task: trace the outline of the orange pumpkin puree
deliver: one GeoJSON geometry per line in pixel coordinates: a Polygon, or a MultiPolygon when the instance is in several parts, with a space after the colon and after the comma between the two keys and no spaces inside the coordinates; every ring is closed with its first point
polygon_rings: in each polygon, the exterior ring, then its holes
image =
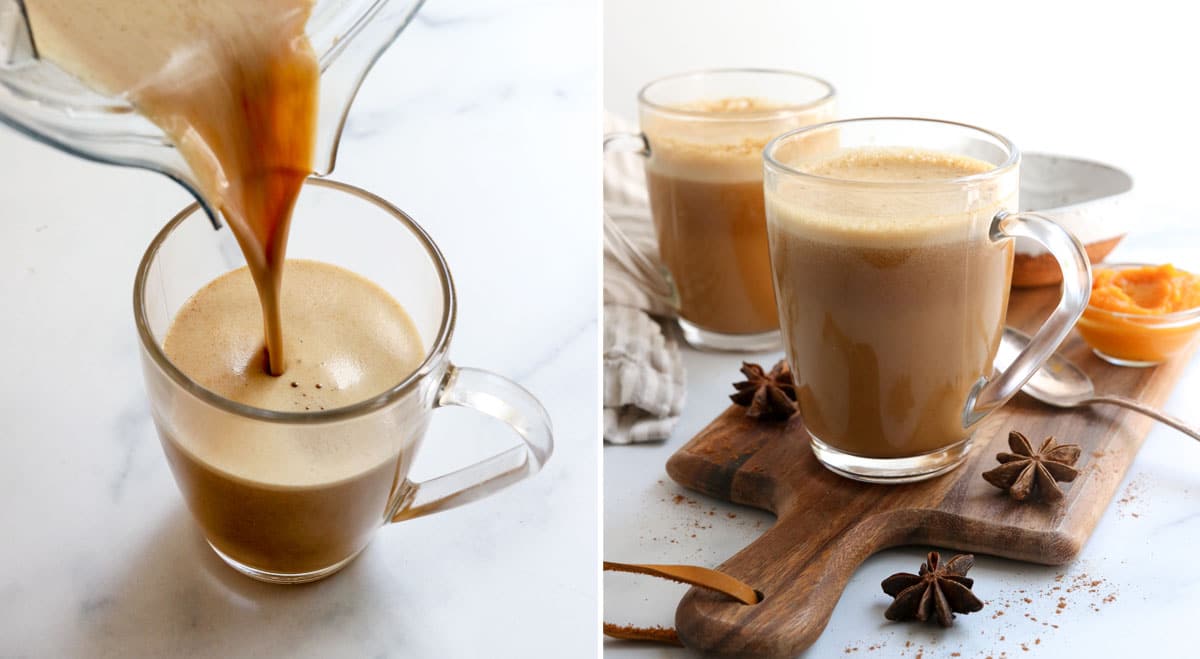
{"type": "Polygon", "coordinates": [[[1094,273],[1090,303],[1077,326],[1084,339],[1096,350],[1111,357],[1130,362],[1159,363],[1187,347],[1200,325],[1200,317],[1165,321],[1161,316],[1200,307],[1200,277],[1168,265],[1121,269],[1097,269],[1094,273]]]}
{"type": "Polygon", "coordinates": [[[1200,307],[1200,277],[1166,264],[1161,266],[1148,266],[1120,270],[1108,269],[1098,269],[1094,274],[1090,305],[1098,308],[1127,314],[1150,315],[1161,315],[1200,307]]]}

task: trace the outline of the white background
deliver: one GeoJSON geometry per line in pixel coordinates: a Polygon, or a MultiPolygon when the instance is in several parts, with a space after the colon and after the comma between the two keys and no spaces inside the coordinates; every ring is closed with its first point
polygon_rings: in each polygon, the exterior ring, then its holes
{"type": "MultiPolygon", "coordinates": [[[[0,566],[0,657],[464,657],[591,656],[597,644],[597,351],[599,162],[598,5],[577,3],[431,0],[369,75],[349,117],[334,177],[376,192],[410,213],[437,242],[451,267],[459,296],[458,322],[450,354],[455,363],[497,371],[527,387],[544,402],[556,427],[556,453],[537,477],[463,508],[383,528],[368,549],[342,572],[316,584],[286,588],[253,582],[222,564],[205,545],[173,482],[152,424],[141,379],[130,297],[135,267],[151,237],[188,199],[181,189],[159,175],[76,160],[0,127],[0,566]]],[[[416,479],[516,442],[509,430],[465,412],[438,411],[414,470],[416,479]]]]}
{"type": "MultiPolygon", "coordinates": [[[[790,2],[694,0],[605,0],[605,107],[635,120],[637,90],[662,75],[703,68],[748,66],[796,69],[828,79],[838,90],[841,116],[915,115],[969,122],[1004,134],[1025,150],[1060,153],[1112,163],[1135,176],[1136,202],[1128,236],[1114,259],[1172,261],[1200,270],[1196,153],[1200,152],[1200,87],[1193,82],[1200,55],[1194,13],[1182,3],[1148,2],[1125,3],[1010,0],[1006,2],[790,2]]],[[[1050,568],[981,556],[973,574],[989,609],[960,619],[951,630],[887,623],[879,580],[896,571],[915,571],[928,547],[888,550],[868,560],[850,581],[823,636],[806,656],[876,657],[1127,656],[1194,657],[1194,618],[1200,602],[1193,585],[1200,582],[1194,550],[1200,536],[1200,445],[1162,426],[1156,426],[1080,558],[1068,567],[1050,568]],[[1063,614],[1055,614],[1055,597],[1024,604],[1021,589],[1033,593],[1050,587],[1061,573],[1068,582],[1084,574],[1104,581],[1099,593],[1075,593],[1063,614]],[[990,617],[1007,602],[1006,617],[990,617]]],[[[718,565],[763,532],[773,517],[690,493],[671,482],[662,469],[666,459],[724,407],[741,357],[683,351],[689,381],[687,407],[674,435],[662,445],[605,448],[605,558],[616,561],[718,565]],[[673,504],[677,493],[696,503],[673,504]]],[[[630,575],[605,575],[605,618],[612,622],[670,626],[684,587],[630,575]]],[[[1200,422],[1200,359],[1193,360],[1166,408],[1200,422]]],[[[614,657],[679,657],[690,652],[606,640],[605,653],[614,657]]],[[[750,360],[773,364],[780,354],[748,355],[750,360]]]]}
{"type": "Polygon", "coordinates": [[[750,66],[795,69],[825,78],[837,88],[842,117],[878,115],[925,116],[971,123],[1003,134],[1023,149],[1068,154],[1114,163],[1132,173],[1142,194],[1186,204],[1196,185],[1195,155],[1200,152],[1200,86],[1194,82],[1200,54],[1195,11],[1185,3],[1148,0],[1131,3],[1019,0],[1001,2],[841,0],[837,1],[605,0],[604,96],[606,107],[628,118],[636,118],[636,93],[645,82],[673,73],[704,68],[750,66]]]}

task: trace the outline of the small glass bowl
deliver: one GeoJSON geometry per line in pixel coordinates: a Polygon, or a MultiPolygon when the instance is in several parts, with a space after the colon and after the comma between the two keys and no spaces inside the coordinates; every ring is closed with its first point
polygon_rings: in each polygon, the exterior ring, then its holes
{"type": "MultiPolygon", "coordinates": [[[[1164,314],[1152,315],[1132,314],[1101,309],[1089,304],[1076,326],[1080,334],[1097,356],[1114,365],[1132,367],[1144,367],[1155,366],[1186,350],[1200,329],[1200,307],[1164,314]]],[[[1099,264],[1097,268],[1118,270],[1156,266],[1155,264],[1121,263],[1117,264],[1099,264]]]]}

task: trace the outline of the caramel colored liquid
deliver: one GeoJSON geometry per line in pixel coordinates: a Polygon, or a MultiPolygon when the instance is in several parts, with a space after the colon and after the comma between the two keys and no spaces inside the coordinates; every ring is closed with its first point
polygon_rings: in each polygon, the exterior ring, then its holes
{"type": "Polygon", "coordinates": [[[278,574],[302,574],[330,567],[354,556],[367,545],[373,533],[383,522],[402,467],[400,454],[366,471],[338,481],[305,486],[287,486],[239,477],[218,469],[189,453],[178,438],[163,435],[162,444],[177,483],[206,538],[217,550],[241,564],[263,571],[278,574]]]}
{"type": "Polygon", "coordinates": [[[737,181],[700,181],[647,171],[649,196],[662,260],[672,276],[679,296],[681,317],[706,330],[729,334],[753,334],[777,329],[778,324],[769,257],[761,180],[737,181]]]}
{"type": "Polygon", "coordinates": [[[280,290],[291,211],[305,178],[313,171],[319,68],[304,31],[313,0],[209,0],[203,3],[192,0],[114,0],[86,3],[64,0],[27,0],[26,5],[40,54],[105,94],[126,96],[141,113],[164,130],[183,155],[207,203],[225,216],[241,247],[259,293],[270,372],[281,375],[286,365],[280,307],[280,290]]]}
{"type": "MultiPolygon", "coordinates": [[[[178,401],[169,424],[160,424],[162,444],[182,493],[209,541],[222,553],[247,566],[274,573],[297,574],[329,567],[356,554],[383,522],[401,476],[406,473],[421,431],[421,415],[399,408],[336,423],[289,425],[247,420],[190,399],[178,401]]],[[[230,400],[260,408],[286,412],[331,410],[376,396],[393,387],[419,366],[425,353],[418,332],[403,307],[377,285],[347,270],[314,261],[288,260],[288,285],[281,300],[282,317],[289,327],[288,348],[293,362],[283,378],[265,373],[260,345],[261,329],[256,288],[246,267],[226,274],[204,287],[180,308],[163,342],[169,359],[198,384],[230,400]]]]}
{"type": "MultiPolygon", "coordinates": [[[[982,376],[990,375],[1004,325],[1012,263],[1012,241],[992,243],[985,230],[996,211],[1016,205],[1015,198],[987,196],[966,203],[964,191],[945,195],[896,193],[884,199],[877,190],[848,186],[826,194],[800,194],[784,199],[769,195],[770,235],[782,328],[798,390],[800,411],[811,434],[834,448],[865,458],[911,457],[952,445],[968,437],[962,418],[967,395],[982,376]]],[[[852,150],[833,159],[810,165],[809,170],[824,176],[861,181],[937,181],[990,171],[988,163],[936,152],[905,150],[852,150]]]]}

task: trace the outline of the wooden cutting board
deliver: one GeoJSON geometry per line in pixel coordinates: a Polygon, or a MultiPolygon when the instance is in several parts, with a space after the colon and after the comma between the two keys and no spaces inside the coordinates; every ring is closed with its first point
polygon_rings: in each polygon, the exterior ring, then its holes
{"type": "MultiPolygon", "coordinates": [[[[1069,562],[1081,551],[1154,421],[1114,406],[1102,406],[1070,411],[1052,409],[1020,394],[1013,401],[980,424],[972,452],[964,464],[943,477],[908,485],[871,485],[842,478],[821,467],[810,450],[798,415],[788,422],[759,422],[744,416],[744,408],[731,406],[667,461],[667,472],[677,483],[713,497],[774,512],[778,519],[771,529],[718,568],[758,588],[764,598],[757,605],[745,605],[695,587],[684,596],[676,612],[676,628],[685,646],[705,652],[744,655],[793,656],[812,644],[824,629],[847,581],[864,559],[881,549],[899,545],[924,545],[1053,565],[1069,562]],[[1080,477],[1065,486],[1066,498],[1057,505],[1018,503],[984,481],[979,474],[996,465],[995,454],[1007,449],[1007,434],[1012,428],[1023,432],[1036,447],[1047,435],[1083,446],[1080,477]]],[[[1137,369],[1114,367],[1095,357],[1074,333],[1059,351],[1091,375],[1099,392],[1123,394],[1161,407],[1188,361],[1185,355],[1157,368],[1137,369]]],[[[1007,323],[1028,332],[1034,331],[1058,301],[1054,288],[1013,292],[1007,323]]],[[[731,370],[730,381],[741,378],[731,370]]]]}

